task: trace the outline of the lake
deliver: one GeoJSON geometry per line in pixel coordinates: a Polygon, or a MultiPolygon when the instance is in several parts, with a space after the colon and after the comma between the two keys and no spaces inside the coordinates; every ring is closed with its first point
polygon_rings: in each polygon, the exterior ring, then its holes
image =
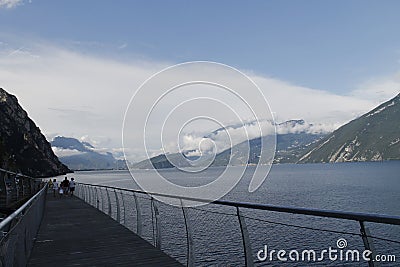
{"type": "MultiPolygon", "coordinates": [[[[400,161],[390,162],[319,164],[290,164],[274,165],[268,177],[260,188],[252,194],[247,190],[253,167],[249,167],[243,178],[233,190],[223,198],[227,200],[300,207],[356,212],[374,213],[400,216],[400,161]]],[[[351,221],[243,209],[256,265],[265,266],[309,266],[311,262],[297,261],[282,262],[276,259],[261,261],[257,258],[257,253],[267,245],[269,250],[312,250],[321,251],[330,247],[336,248],[336,241],[343,237],[347,242],[347,249],[364,250],[358,223],[351,221]]],[[[238,219],[234,208],[210,205],[188,209],[190,229],[193,238],[194,254],[196,266],[244,266],[242,243],[238,219]]],[[[183,263],[186,263],[187,245],[182,209],[159,203],[160,219],[163,250],[183,263]]],[[[400,262],[400,226],[366,223],[372,235],[383,239],[373,239],[378,254],[396,255],[400,262]]],[[[94,171],[90,172],[77,172],[73,175],[78,182],[115,186],[125,188],[138,189],[128,171],[94,171]]],[[[161,170],[160,172],[176,184],[192,186],[208,183],[221,173],[224,168],[214,167],[199,173],[187,173],[172,169],[161,170]]],[[[139,199],[143,214],[143,237],[152,243],[154,230],[151,224],[150,200],[144,198],[139,199]]],[[[128,228],[135,229],[134,197],[124,196],[125,205],[124,222],[128,228]]],[[[367,266],[366,262],[332,261],[325,258],[321,262],[312,262],[312,266],[367,266]]],[[[132,173],[153,179],[147,170],[136,170],[132,173]]],[[[393,266],[393,263],[386,263],[381,266],[393,266]]]]}

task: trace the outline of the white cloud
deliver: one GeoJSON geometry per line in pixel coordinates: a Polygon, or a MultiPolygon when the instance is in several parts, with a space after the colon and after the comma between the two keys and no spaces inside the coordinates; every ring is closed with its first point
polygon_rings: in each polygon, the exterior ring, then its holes
{"type": "Polygon", "coordinates": [[[80,155],[86,153],[73,149],[64,149],[56,147],[52,147],[53,152],[59,157],[65,157],[75,155],[80,155]]]}
{"type": "Polygon", "coordinates": [[[30,116],[48,137],[53,137],[57,135],[69,136],[79,139],[83,136],[88,135],[93,144],[99,147],[117,148],[121,147],[121,131],[123,116],[130,97],[141,82],[160,69],[160,65],[156,63],[151,65],[138,63],[130,64],[116,62],[112,60],[86,56],[47,45],[42,45],[31,49],[36,56],[30,56],[27,52],[10,54],[12,49],[0,51],[0,87],[17,96],[20,104],[25,108],[30,116]]]}
{"type": "MultiPolygon", "coordinates": [[[[147,78],[169,65],[162,62],[116,61],[111,59],[74,52],[57,46],[42,43],[31,47],[21,49],[17,46],[12,49],[8,46],[0,47],[0,87],[17,96],[21,105],[25,108],[31,117],[48,137],[59,135],[68,136],[87,141],[100,148],[121,151],[121,141],[122,123],[125,110],[133,93],[147,78]]],[[[291,119],[303,119],[314,125],[314,129],[338,126],[371,109],[376,105],[376,101],[367,97],[361,97],[360,93],[344,96],[328,92],[297,86],[278,80],[258,75],[251,75],[268,99],[276,120],[280,122],[291,119]]],[[[206,106],[200,105],[192,107],[199,112],[206,109],[209,114],[214,113],[224,117],[220,108],[216,108],[212,105],[206,106]]],[[[386,96],[390,94],[391,84],[386,81],[375,82],[374,88],[383,87],[386,96]]],[[[159,138],[152,138],[150,154],[160,154],[159,138]]],[[[196,135],[193,140],[186,140],[185,146],[198,148],[198,144],[204,136],[196,135]]],[[[138,159],[145,157],[144,151],[133,147],[126,150],[138,159]]],[[[207,125],[197,127],[198,132],[207,133],[220,127],[207,125]]],[[[143,130],[143,125],[137,125],[129,137],[134,138],[143,130]]],[[[231,129],[230,134],[234,140],[241,138],[239,129],[231,129]]],[[[170,104],[183,100],[186,95],[182,94],[170,99],[170,104]]],[[[256,130],[249,127],[250,137],[257,134],[256,130]]],[[[238,123],[233,120],[226,120],[225,125],[238,123]]],[[[225,100],[234,106],[234,101],[227,96],[225,100]]],[[[213,141],[223,143],[227,139],[217,138],[213,141]]],[[[181,122],[182,118],[177,117],[175,123],[181,122]]],[[[186,134],[191,133],[194,129],[187,129],[186,134]]],[[[398,78],[390,80],[398,83],[398,78]]],[[[372,89],[364,89],[366,93],[372,89]]],[[[249,94],[249,98],[256,97],[249,94]]],[[[173,142],[175,138],[168,140],[173,142]]]]}
{"type": "Polygon", "coordinates": [[[333,93],[294,85],[279,80],[257,76],[254,79],[267,96],[268,96],[271,108],[274,113],[276,121],[284,121],[292,119],[304,119],[308,122],[312,123],[337,124],[341,124],[345,123],[367,111],[374,106],[374,101],[367,99],[363,99],[356,96],[349,96],[337,95],[333,93]]]}
{"type": "Polygon", "coordinates": [[[326,134],[331,132],[338,128],[341,124],[324,123],[310,124],[306,122],[302,123],[297,123],[293,125],[286,123],[282,123],[278,125],[277,124],[276,130],[277,134],[302,133],[303,131],[304,133],[315,134],[326,134]]]}
{"type": "Polygon", "coordinates": [[[368,99],[372,101],[377,104],[384,102],[391,98],[400,93],[400,70],[394,74],[382,77],[374,77],[363,83],[354,90],[351,94],[355,97],[363,99],[368,99]]]}
{"type": "MultiPolygon", "coordinates": [[[[273,133],[272,121],[260,121],[259,124],[254,123],[247,123],[240,127],[238,125],[226,127],[225,129],[221,129],[215,132],[211,135],[205,132],[194,132],[185,134],[181,140],[182,144],[181,147],[181,151],[191,151],[187,156],[198,156],[202,153],[218,153],[223,151],[234,145],[238,144],[247,140],[250,140],[261,136],[261,131],[263,136],[266,136],[273,133]]],[[[327,123],[323,123],[311,124],[304,122],[302,123],[285,123],[277,124],[275,129],[277,134],[299,133],[303,132],[313,134],[325,134],[333,131],[338,128],[341,124],[327,123]]],[[[171,153],[179,152],[174,145],[172,145],[167,147],[167,151],[171,153]]]]}
{"type": "Polygon", "coordinates": [[[23,0],[0,0],[0,8],[13,8],[23,3],[23,0]]]}
{"type": "Polygon", "coordinates": [[[127,43],[126,43],[124,43],[120,45],[119,44],[118,49],[124,49],[129,46],[128,45],[127,43]]]}

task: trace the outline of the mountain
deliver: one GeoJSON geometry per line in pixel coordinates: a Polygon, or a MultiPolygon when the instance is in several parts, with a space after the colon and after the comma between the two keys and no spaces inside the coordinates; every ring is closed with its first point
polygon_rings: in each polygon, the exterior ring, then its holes
{"type": "Polygon", "coordinates": [[[62,164],[52,150],[50,145],[40,130],[28,116],[25,110],[20,106],[16,97],[7,93],[4,89],[0,88],[0,119],[1,123],[0,132],[0,167],[12,171],[20,172],[26,175],[37,177],[46,177],[64,174],[71,171],[66,166],[62,164]]]}
{"type": "MultiPolygon", "coordinates": [[[[275,125],[277,130],[277,136],[276,151],[274,163],[293,163],[297,161],[311,143],[315,142],[327,134],[323,131],[314,129],[321,129],[311,124],[307,124],[304,120],[289,120],[275,125]]],[[[258,162],[261,150],[261,137],[249,140],[249,146],[250,150],[248,156],[246,152],[247,148],[247,141],[237,144],[233,148],[229,148],[216,155],[215,159],[211,166],[224,166],[228,164],[232,151],[235,155],[231,158],[235,160],[229,163],[232,165],[257,164],[258,162]]],[[[164,154],[159,155],[142,161],[133,165],[133,168],[142,169],[159,168],[171,168],[175,166],[182,167],[190,167],[189,163],[182,158],[196,159],[194,158],[186,157],[187,151],[181,155],[177,153],[168,155],[168,157],[174,164],[171,163],[164,154]]],[[[221,128],[204,137],[211,138],[225,129],[221,128]]],[[[228,127],[235,129],[241,127],[238,125],[228,127]]],[[[269,142],[270,140],[264,138],[263,142],[269,142]]]]}
{"type": "MultiPolygon", "coordinates": [[[[259,160],[260,153],[261,149],[261,144],[262,138],[257,138],[247,141],[245,141],[230,148],[216,155],[215,159],[212,165],[215,166],[225,166],[229,164],[232,165],[256,164],[259,160]],[[233,153],[232,157],[231,162],[229,162],[232,153],[233,153]],[[249,147],[249,152],[247,156],[247,150],[249,147]]],[[[263,141],[267,141],[265,138],[263,141]]]]}
{"type": "Polygon", "coordinates": [[[382,104],[371,111],[341,127],[313,145],[299,160],[300,163],[329,162],[375,161],[400,159],[400,94],[392,99],[382,104]]]}
{"type": "MultiPolygon", "coordinates": [[[[278,132],[276,136],[276,149],[273,163],[294,163],[299,160],[300,156],[304,154],[310,144],[316,142],[326,135],[322,132],[316,133],[312,133],[302,130],[298,132],[294,131],[295,132],[280,133],[278,132]]],[[[231,151],[237,151],[235,152],[244,155],[235,155],[236,162],[230,162],[234,165],[253,164],[258,163],[261,152],[261,142],[263,139],[264,145],[268,145],[269,139],[264,137],[259,137],[249,141],[249,147],[250,149],[248,158],[246,157],[245,152],[247,148],[247,141],[239,144],[216,155],[214,166],[225,166],[228,162],[230,157],[231,151]]],[[[291,120],[277,125],[277,129],[283,126],[287,129],[294,128],[299,125],[303,125],[306,123],[302,120],[291,120]]]]}
{"type": "MultiPolygon", "coordinates": [[[[161,154],[154,157],[139,162],[133,165],[133,168],[138,169],[151,169],[153,168],[158,169],[169,168],[173,168],[174,166],[167,158],[166,154],[161,154]]],[[[176,162],[182,156],[178,153],[172,153],[174,154],[169,154],[168,157],[171,161],[176,162]]],[[[179,161],[177,165],[180,167],[188,167],[190,166],[187,161],[179,161]]]]}
{"type": "Polygon", "coordinates": [[[299,159],[307,150],[309,146],[323,138],[327,134],[323,133],[314,133],[301,132],[297,133],[277,134],[277,144],[275,156],[274,163],[296,163],[299,159]]]}
{"type": "Polygon", "coordinates": [[[111,153],[102,154],[95,152],[86,152],[82,154],[60,157],[61,162],[62,162],[70,168],[74,170],[95,170],[110,169],[114,169],[116,165],[116,160],[111,153]]]}
{"type": "Polygon", "coordinates": [[[71,150],[75,150],[83,152],[87,152],[91,151],[94,147],[90,144],[86,142],[81,142],[78,140],[74,138],[70,138],[66,137],[56,136],[51,142],[52,147],[56,147],[58,148],[71,150]]]}
{"type": "Polygon", "coordinates": [[[115,159],[112,153],[108,152],[102,153],[96,151],[94,146],[87,142],[82,142],[74,138],[58,136],[51,141],[51,146],[62,162],[70,168],[74,170],[83,170],[106,169],[127,169],[126,165],[124,161],[115,159]]]}

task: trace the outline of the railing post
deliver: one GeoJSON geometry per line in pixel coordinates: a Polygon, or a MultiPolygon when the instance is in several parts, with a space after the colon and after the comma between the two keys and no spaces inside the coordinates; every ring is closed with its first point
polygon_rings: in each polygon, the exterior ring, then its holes
{"type": "Polygon", "coordinates": [[[29,188],[31,196],[33,193],[34,195],[36,191],[35,182],[33,179],[30,179],[29,182],[29,188]]]}
{"type": "Polygon", "coordinates": [[[88,186],[88,204],[91,205],[92,199],[92,193],[91,186],[88,186]]]}
{"type": "Polygon", "coordinates": [[[194,265],[194,252],[193,241],[191,231],[190,223],[187,212],[187,208],[184,207],[182,199],[180,199],[181,205],[182,210],[185,224],[186,235],[187,239],[187,266],[189,267],[193,267],[194,265]]]}
{"type": "Polygon", "coordinates": [[[82,200],[83,199],[84,201],[84,187],[83,189],[84,186],[79,184],[79,194],[82,200]]]}
{"type": "Polygon", "coordinates": [[[24,197],[26,196],[30,196],[31,192],[30,185],[30,179],[25,177],[24,178],[24,197]]]}
{"type": "Polygon", "coordinates": [[[239,207],[236,207],[241,233],[243,245],[244,254],[245,258],[245,266],[248,267],[253,267],[254,265],[252,255],[252,250],[248,232],[245,220],[240,211],[239,207]]]}
{"type": "Polygon", "coordinates": [[[87,201],[90,206],[91,204],[91,197],[92,199],[91,187],[89,184],[87,187],[88,197],[87,201]]]}
{"type": "Polygon", "coordinates": [[[150,205],[151,217],[152,233],[153,245],[156,246],[155,229],[154,219],[153,204],[153,197],[151,197],[150,200],[150,205]]]}
{"type": "Polygon", "coordinates": [[[93,196],[92,195],[92,186],[89,185],[88,188],[88,204],[91,205],[93,196]]]}
{"type": "Polygon", "coordinates": [[[107,188],[106,187],[106,192],[108,203],[108,214],[111,218],[112,212],[111,205],[110,196],[107,188]]]}
{"type": "Polygon", "coordinates": [[[95,186],[91,186],[92,194],[92,206],[94,207],[96,206],[97,198],[96,189],[95,191],[95,186]]]}
{"type": "Polygon", "coordinates": [[[123,214],[124,222],[125,227],[126,225],[126,210],[124,198],[123,193],[124,192],[120,191],[121,197],[123,208],[124,216],[123,214]]]}
{"type": "Polygon", "coordinates": [[[99,188],[101,195],[102,205],[101,203],[102,208],[102,212],[105,213],[104,211],[105,209],[105,202],[103,193],[103,189],[99,188]]]}
{"type": "Polygon", "coordinates": [[[18,194],[17,183],[14,175],[8,173],[7,176],[7,180],[9,184],[9,188],[7,192],[7,205],[12,202],[15,201],[17,201],[18,197],[18,194]]]}
{"type": "Polygon", "coordinates": [[[80,185],[78,184],[76,184],[75,192],[76,196],[80,198],[80,185]]]}
{"type": "Polygon", "coordinates": [[[30,183],[29,178],[24,177],[23,182],[24,180],[23,184],[24,190],[24,197],[29,196],[31,192],[30,191],[29,185],[30,183]]]}
{"type": "Polygon", "coordinates": [[[96,204],[96,208],[99,209],[99,203],[98,190],[96,186],[95,188],[95,192],[96,204]]]}
{"type": "Polygon", "coordinates": [[[120,224],[120,206],[118,196],[116,191],[114,188],[114,193],[116,201],[117,211],[117,215],[116,219],[120,224]]]}
{"type": "Polygon", "coordinates": [[[11,182],[12,186],[15,189],[13,190],[15,195],[14,197],[12,197],[12,201],[17,201],[19,199],[19,195],[20,191],[19,187],[17,183],[17,176],[16,174],[10,175],[12,174],[9,174],[9,178],[11,182]],[[15,197],[15,200],[14,198],[15,197]]]}
{"type": "MultiPolygon", "coordinates": [[[[4,172],[0,170],[0,201],[1,199],[0,205],[3,206],[7,206],[8,192],[8,187],[6,182],[6,178],[5,178],[7,174],[4,172]]],[[[1,235],[0,237],[1,239],[1,235]]]]}
{"type": "Polygon", "coordinates": [[[24,198],[26,194],[25,182],[25,178],[24,177],[20,177],[19,179],[20,183],[20,187],[22,190],[22,198],[24,198]]]}
{"type": "Polygon", "coordinates": [[[85,187],[85,202],[87,202],[88,204],[89,198],[89,194],[88,189],[89,191],[87,184],[85,187]]]}
{"type": "Polygon", "coordinates": [[[84,197],[82,197],[85,202],[86,202],[86,185],[82,185],[82,196],[84,197]]]}
{"type": "Polygon", "coordinates": [[[371,259],[368,263],[369,267],[380,267],[380,263],[374,261],[376,255],[376,251],[371,238],[370,239],[370,234],[368,229],[365,226],[363,221],[359,221],[360,226],[360,230],[361,234],[365,249],[370,251],[372,252],[371,259]]]}
{"type": "MultiPolygon", "coordinates": [[[[151,198],[152,213],[153,211],[155,220],[154,224],[155,226],[155,237],[154,242],[156,248],[161,249],[161,231],[160,224],[159,211],[154,200],[154,198],[151,198]]],[[[153,236],[154,234],[154,227],[153,229],[153,236]]]]}
{"type": "Polygon", "coordinates": [[[135,193],[133,193],[136,208],[137,228],[137,234],[140,236],[142,236],[142,219],[140,205],[138,201],[137,197],[135,193]]]}
{"type": "Polygon", "coordinates": [[[91,198],[90,187],[88,184],[86,187],[87,197],[86,202],[90,205],[91,198]]]}

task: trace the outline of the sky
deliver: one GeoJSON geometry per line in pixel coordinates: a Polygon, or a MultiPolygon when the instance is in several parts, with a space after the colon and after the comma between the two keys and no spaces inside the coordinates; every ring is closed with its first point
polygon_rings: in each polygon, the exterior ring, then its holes
{"type": "MultiPolygon", "coordinates": [[[[171,65],[191,61],[214,61],[234,67],[247,75],[256,82],[268,101],[275,119],[279,122],[291,119],[304,119],[309,123],[326,125],[326,129],[333,129],[366,112],[400,92],[400,18],[400,1],[152,1],[80,1],[0,0],[0,87],[17,96],[20,103],[49,139],[57,135],[69,136],[92,142],[98,148],[120,152],[122,145],[122,122],[130,99],[140,85],[154,74],[171,65]]],[[[132,139],[143,129],[139,124],[136,133],[132,133],[132,139]]],[[[154,154],[160,149],[155,142],[152,148],[154,154]]],[[[138,159],[145,155],[138,151],[133,153],[138,159]]]]}

